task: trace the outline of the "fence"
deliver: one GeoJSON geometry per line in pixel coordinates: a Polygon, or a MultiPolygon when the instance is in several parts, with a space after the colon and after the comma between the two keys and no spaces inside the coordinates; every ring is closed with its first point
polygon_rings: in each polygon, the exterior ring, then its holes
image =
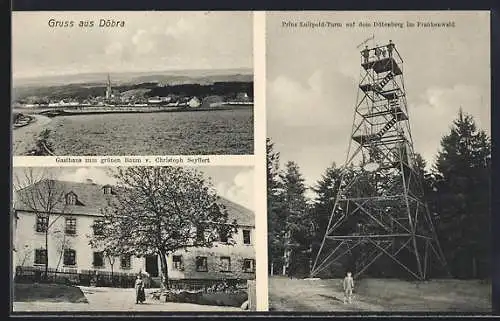
{"type": "MultiPolygon", "coordinates": [[[[16,266],[15,282],[22,283],[47,282],[54,283],[59,283],[71,285],[130,288],[134,286],[137,275],[136,273],[109,272],[96,270],[84,270],[78,271],[75,269],[64,268],[60,269],[48,268],[47,275],[45,279],[45,268],[42,266],[25,266],[16,266]]],[[[169,287],[173,290],[181,290],[211,292],[224,292],[228,293],[246,290],[247,286],[247,279],[168,279],[169,287]]]]}
{"type": "Polygon", "coordinates": [[[54,283],[60,283],[72,285],[94,286],[109,287],[118,287],[127,288],[134,287],[136,277],[136,273],[126,273],[116,272],[111,275],[111,272],[95,270],[82,270],[79,272],[75,269],[71,269],[65,268],[57,270],[53,268],[49,268],[47,271],[47,277],[45,277],[45,267],[27,267],[17,266],[16,269],[15,281],[19,283],[47,282],[54,283]]]}
{"type": "Polygon", "coordinates": [[[247,279],[169,279],[168,283],[171,290],[185,290],[192,291],[215,292],[224,292],[228,293],[246,290],[247,284],[247,279]]]}

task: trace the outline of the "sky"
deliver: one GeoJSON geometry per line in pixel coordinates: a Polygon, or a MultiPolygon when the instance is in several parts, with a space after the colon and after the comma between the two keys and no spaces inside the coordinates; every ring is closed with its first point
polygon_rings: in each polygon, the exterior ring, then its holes
{"type": "Polygon", "coordinates": [[[119,12],[12,12],[12,65],[14,78],[26,78],[42,76],[100,72],[126,72],[162,70],[253,68],[253,15],[247,12],[119,12]],[[111,19],[125,22],[124,27],[104,28],[98,27],[99,19],[111,19]],[[50,18],[59,21],[74,21],[74,27],[49,27],[50,18]],[[78,27],[79,21],[95,21],[93,28],[78,27]]]}
{"type": "Polygon", "coordinates": [[[290,160],[298,163],[307,185],[312,186],[334,161],[339,167],[345,162],[360,77],[360,49],[356,47],[366,39],[375,36],[375,43],[370,40],[369,45],[383,45],[392,39],[404,60],[404,77],[414,148],[431,166],[439,149],[441,137],[449,132],[452,122],[457,116],[460,107],[467,113],[473,116],[479,128],[490,134],[490,25],[488,12],[416,12],[336,12],[322,13],[314,12],[292,13],[276,12],[268,13],[266,22],[267,34],[266,86],[267,134],[275,143],[275,150],[280,152],[282,165],[290,160]],[[455,21],[455,28],[407,28],[387,27],[383,28],[359,27],[359,21],[370,22],[380,21],[387,22],[442,22],[455,21]],[[284,21],[315,21],[342,22],[356,22],[355,28],[298,28],[282,27],[284,21]]]}
{"type": "MultiPolygon", "coordinates": [[[[206,178],[210,178],[214,187],[219,195],[251,210],[254,210],[254,174],[253,167],[233,166],[197,166],[192,167],[204,173],[206,178]]],[[[67,181],[82,182],[86,182],[87,179],[91,179],[94,183],[103,185],[108,184],[116,184],[116,180],[108,174],[110,168],[102,167],[60,167],[54,168],[49,167],[45,168],[34,168],[36,177],[43,175],[56,179],[67,181]]],[[[22,178],[25,168],[14,168],[13,173],[14,177],[22,178]]]]}

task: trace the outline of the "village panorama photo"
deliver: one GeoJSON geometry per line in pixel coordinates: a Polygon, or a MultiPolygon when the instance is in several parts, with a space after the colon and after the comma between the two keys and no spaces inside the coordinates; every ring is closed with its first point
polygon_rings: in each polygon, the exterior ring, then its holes
{"type": "Polygon", "coordinates": [[[12,249],[12,307],[14,312],[67,311],[228,311],[255,310],[255,274],[256,266],[253,167],[226,166],[222,167],[145,167],[18,167],[13,169],[13,206],[11,210],[12,249]]]}
{"type": "Polygon", "coordinates": [[[13,12],[12,17],[12,148],[14,156],[84,156],[147,155],[254,155],[253,77],[253,16],[251,12],[192,12],[13,12]]]}

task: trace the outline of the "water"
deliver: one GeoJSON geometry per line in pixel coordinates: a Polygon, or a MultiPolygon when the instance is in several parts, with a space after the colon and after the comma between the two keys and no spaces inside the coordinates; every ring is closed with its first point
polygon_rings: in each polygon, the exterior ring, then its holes
{"type": "Polygon", "coordinates": [[[92,156],[101,155],[105,156],[114,155],[212,155],[225,154],[230,155],[253,154],[253,107],[230,110],[131,114],[109,114],[66,116],[55,117],[50,127],[52,131],[50,138],[56,155],[85,155],[92,156]]]}

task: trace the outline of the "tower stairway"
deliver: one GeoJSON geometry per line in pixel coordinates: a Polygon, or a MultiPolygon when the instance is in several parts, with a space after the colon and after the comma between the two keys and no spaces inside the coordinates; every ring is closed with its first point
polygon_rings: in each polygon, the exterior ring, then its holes
{"type": "Polygon", "coordinates": [[[390,81],[395,77],[395,74],[391,71],[389,71],[381,81],[377,83],[368,83],[360,85],[359,88],[363,90],[366,94],[367,91],[374,91],[383,95],[382,93],[383,89],[387,84],[390,81]]]}
{"type": "Polygon", "coordinates": [[[389,100],[387,109],[373,113],[366,114],[366,118],[388,115],[392,115],[392,117],[377,133],[373,134],[359,135],[352,137],[355,141],[362,145],[376,141],[381,140],[384,135],[399,121],[407,120],[408,118],[407,116],[400,107],[398,100],[389,100]]]}

